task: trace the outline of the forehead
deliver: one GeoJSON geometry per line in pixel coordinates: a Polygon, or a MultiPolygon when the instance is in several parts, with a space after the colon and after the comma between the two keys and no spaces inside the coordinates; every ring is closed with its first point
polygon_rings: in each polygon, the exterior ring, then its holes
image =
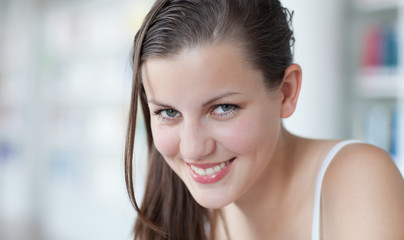
{"type": "Polygon", "coordinates": [[[233,90],[247,90],[252,87],[256,87],[258,81],[259,87],[263,87],[263,78],[261,72],[253,68],[247,60],[242,48],[234,44],[229,44],[221,43],[221,44],[201,46],[183,49],[178,55],[168,58],[149,58],[142,66],[142,78],[148,97],[165,97],[171,94],[180,94],[184,97],[196,95],[201,96],[220,89],[233,90]]]}

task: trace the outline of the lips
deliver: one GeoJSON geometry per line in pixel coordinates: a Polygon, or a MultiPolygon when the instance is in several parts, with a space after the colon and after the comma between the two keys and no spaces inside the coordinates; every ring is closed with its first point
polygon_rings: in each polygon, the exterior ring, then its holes
{"type": "Polygon", "coordinates": [[[196,182],[206,184],[218,182],[220,180],[225,176],[226,176],[230,169],[235,159],[236,158],[232,158],[232,159],[220,163],[202,164],[186,164],[191,176],[196,182]]]}

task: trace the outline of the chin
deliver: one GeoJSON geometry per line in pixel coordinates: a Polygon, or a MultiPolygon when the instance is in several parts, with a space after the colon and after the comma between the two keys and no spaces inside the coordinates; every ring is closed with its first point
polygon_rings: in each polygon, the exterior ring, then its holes
{"type": "Polygon", "coordinates": [[[216,194],[208,196],[200,196],[197,194],[193,194],[191,190],[191,193],[195,200],[198,204],[205,208],[212,209],[219,209],[224,207],[234,202],[232,199],[230,199],[227,197],[220,194],[216,194]]]}
{"type": "Polygon", "coordinates": [[[212,209],[220,209],[228,205],[233,202],[229,202],[213,201],[201,201],[195,200],[199,203],[198,204],[205,208],[212,209]]]}

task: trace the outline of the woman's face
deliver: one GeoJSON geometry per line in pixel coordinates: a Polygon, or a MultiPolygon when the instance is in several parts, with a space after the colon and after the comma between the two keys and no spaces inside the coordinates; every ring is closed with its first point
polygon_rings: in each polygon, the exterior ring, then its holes
{"type": "Polygon", "coordinates": [[[180,54],[170,58],[153,58],[146,61],[142,67],[142,76],[151,115],[151,127],[155,146],[162,155],[168,164],[184,182],[195,199],[201,205],[208,208],[220,208],[235,201],[244,195],[264,172],[275,150],[280,130],[281,97],[277,90],[268,90],[263,81],[263,74],[251,66],[247,61],[241,48],[234,45],[221,43],[216,45],[209,45],[185,49],[180,54]]]}

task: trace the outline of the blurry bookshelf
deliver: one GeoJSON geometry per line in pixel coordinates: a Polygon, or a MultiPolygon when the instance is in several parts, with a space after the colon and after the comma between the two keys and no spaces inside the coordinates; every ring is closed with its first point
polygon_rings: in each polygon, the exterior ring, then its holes
{"type": "Polygon", "coordinates": [[[388,151],[402,172],[404,171],[404,75],[403,67],[404,21],[404,1],[398,0],[350,0],[347,26],[348,32],[348,59],[347,63],[350,97],[349,97],[351,137],[374,144],[388,151]]]}
{"type": "Polygon", "coordinates": [[[134,35],[151,3],[146,0],[101,0],[67,1],[4,0],[0,2],[0,240],[39,240],[130,239],[134,213],[126,194],[123,170],[123,157],[131,78],[130,54],[134,35]]]}

